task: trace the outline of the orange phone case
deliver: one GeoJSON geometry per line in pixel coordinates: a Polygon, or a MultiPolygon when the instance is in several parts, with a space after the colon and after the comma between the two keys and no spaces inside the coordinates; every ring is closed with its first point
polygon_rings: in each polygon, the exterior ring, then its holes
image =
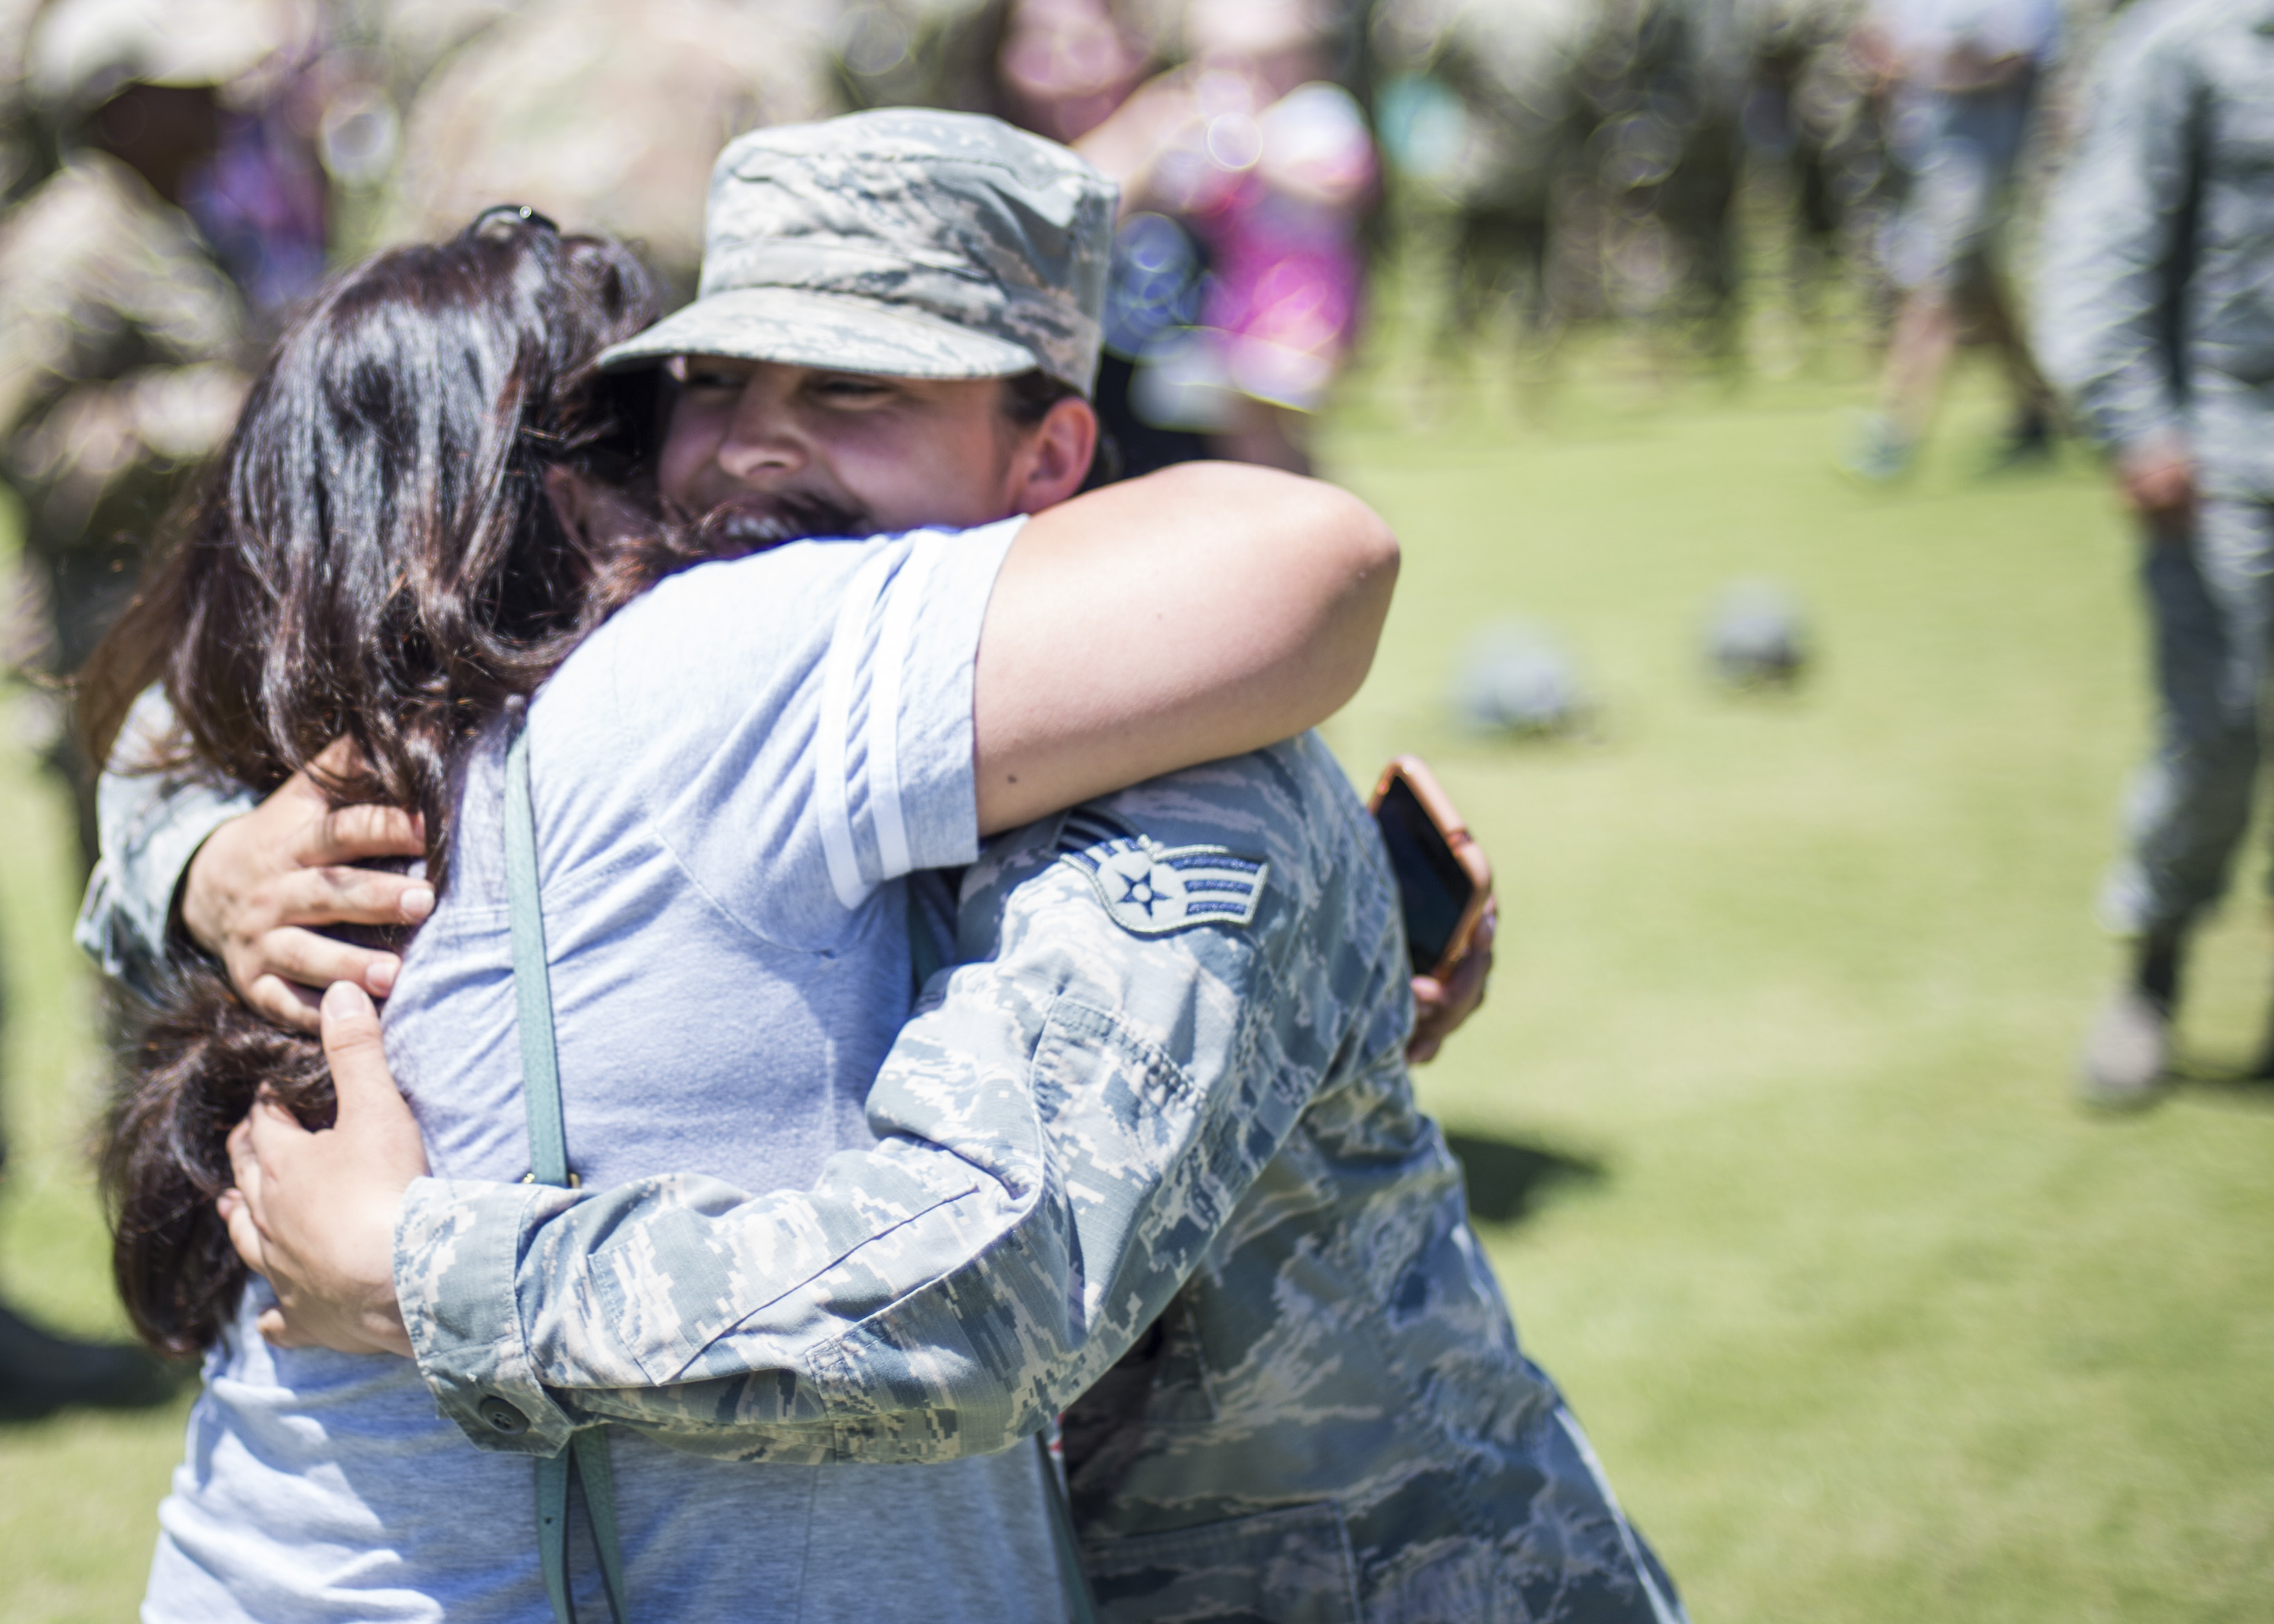
{"type": "Polygon", "coordinates": [[[1473,891],[1439,961],[1429,974],[1440,981],[1449,977],[1467,952],[1476,925],[1491,902],[1493,883],[1490,865],[1482,849],[1470,835],[1460,815],[1421,757],[1400,755],[1384,769],[1369,800],[1369,812],[1376,809],[1393,782],[1402,779],[1415,796],[1462,870],[1472,883],[1473,891]]]}

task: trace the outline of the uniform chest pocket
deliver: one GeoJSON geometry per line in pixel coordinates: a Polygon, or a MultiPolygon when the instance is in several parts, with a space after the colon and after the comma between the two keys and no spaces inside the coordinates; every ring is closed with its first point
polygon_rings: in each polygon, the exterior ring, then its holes
{"type": "Polygon", "coordinates": [[[1261,1514],[1162,1534],[1085,1544],[1082,1560],[1100,1612],[1118,1624],[1171,1624],[1171,1620],[1207,1620],[1207,1624],[1356,1624],[1359,1617],[1355,1568],[1347,1530],[1337,1507],[1327,1503],[1261,1514]]]}

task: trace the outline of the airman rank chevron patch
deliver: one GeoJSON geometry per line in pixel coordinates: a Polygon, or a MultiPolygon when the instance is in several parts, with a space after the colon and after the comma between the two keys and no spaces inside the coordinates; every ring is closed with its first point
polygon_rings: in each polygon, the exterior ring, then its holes
{"type": "Polygon", "coordinates": [[[1116,922],[1136,935],[1163,935],[1204,923],[1246,927],[1253,922],[1268,876],[1268,863],[1212,845],[1168,848],[1095,809],[1082,808],[1067,815],[1058,840],[1058,859],[1088,876],[1101,901],[1116,922]]]}

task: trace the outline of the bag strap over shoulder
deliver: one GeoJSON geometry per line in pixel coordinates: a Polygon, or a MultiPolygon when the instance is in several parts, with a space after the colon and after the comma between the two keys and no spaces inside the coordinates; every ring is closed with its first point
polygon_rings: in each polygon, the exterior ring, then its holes
{"type": "Polygon", "coordinates": [[[505,848],[513,962],[532,1182],[554,1186],[569,1185],[547,954],[540,902],[526,728],[517,726],[508,748],[506,768],[505,848]]]}
{"type": "MultiPolygon", "coordinates": [[[[506,869],[513,966],[531,1167],[530,1181],[563,1188],[578,1183],[568,1166],[555,1029],[538,883],[525,710],[516,706],[506,763],[504,821],[506,869]]],[[[537,1520],[544,1580],[556,1624],[576,1624],[568,1573],[567,1535],[568,1487],[572,1472],[581,1482],[614,1623],[627,1624],[628,1614],[606,1433],[596,1427],[577,1432],[562,1455],[536,1462],[537,1520]]]]}

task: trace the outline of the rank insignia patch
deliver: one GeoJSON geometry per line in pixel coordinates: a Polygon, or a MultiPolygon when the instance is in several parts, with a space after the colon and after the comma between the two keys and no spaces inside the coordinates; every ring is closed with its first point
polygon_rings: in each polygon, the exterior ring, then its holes
{"type": "Polygon", "coordinates": [[[1254,916],[1268,875],[1268,863],[1214,846],[1167,847],[1094,811],[1084,809],[1068,815],[1058,838],[1059,859],[1087,875],[1107,911],[1121,927],[1139,935],[1163,935],[1201,924],[1250,925],[1254,916]]]}

